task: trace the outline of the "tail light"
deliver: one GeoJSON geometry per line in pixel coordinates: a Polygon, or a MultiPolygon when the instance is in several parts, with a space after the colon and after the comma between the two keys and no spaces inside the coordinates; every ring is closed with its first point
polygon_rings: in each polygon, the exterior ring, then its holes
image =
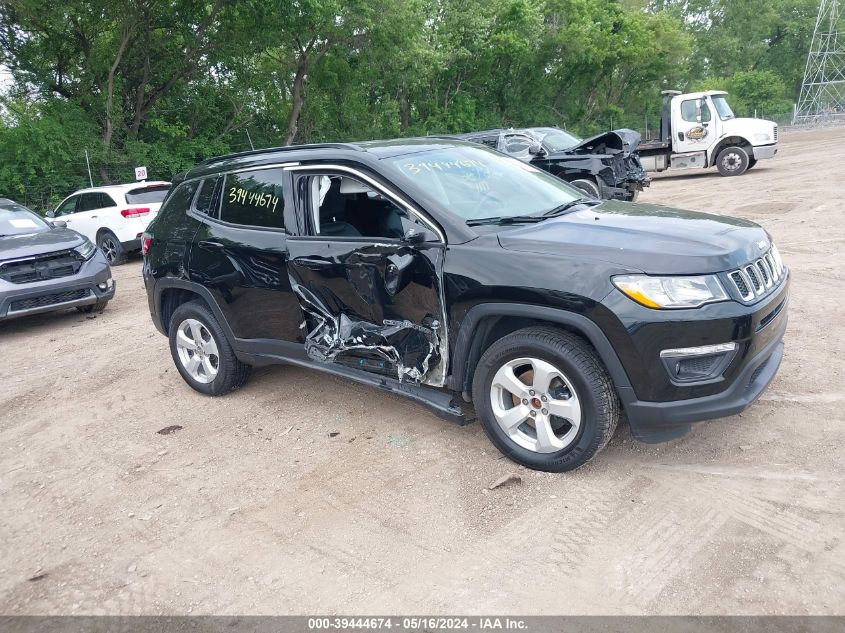
{"type": "Polygon", "coordinates": [[[120,213],[124,218],[134,217],[149,214],[151,210],[150,208],[138,207],[140,208],[132,208],[121,210],[120,213]]]}
{"type": "Polygon", "coordinates": [[[146,233],[142,233],[141,244],[142,255],[146,256],[148,254],[153,238],[152,234],[146,233]]]}

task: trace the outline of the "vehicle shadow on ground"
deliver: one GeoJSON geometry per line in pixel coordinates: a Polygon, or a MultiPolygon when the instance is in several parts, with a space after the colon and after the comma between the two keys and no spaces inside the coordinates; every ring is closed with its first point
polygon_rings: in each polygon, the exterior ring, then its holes
{"type": "Polygon", "coordinates": [[[83,314],[74,309],[70,309],[5,320],[0,322],[0,336],[10,336],[18,334],[28,334],[45,327],[55,328],[57,335],[62,327],[71,327],[76,324],[97,318],[98,314],[83,314]]]}
{"type": "MultiPolygon", "coordinates": [[[[290,365],[271,365],[254,369],[250,380],[242,390],[245,394],[254,390],[260,394],[290,390],[293,394],[320,379],[330,380],[321,396],[321,402],[326,411],[339,411],[352,402],[366,402],[369,410],[374,412],[400,406],[419,421],[419,429],[422,434],[448,428],[448,437],[476,444],[479,450],[489,450],[494,459],[505,459],[489,443],[478,419],[473,405],[465,402],[456,394],[467,418],[467,424],[462,426],[440,418],[424,406],[386,391],[327,375],[317,371],[290,365]]],[[[627,418],[623,414],[611,439],[599,455],[578,472],[584,473],[597,464],[600,471],[607,467],[606,460],[632,462],[646,466],[665,461],[687,460],[700,456],[713,459],[733,451],[720,436],[731,431],[731,425],[737,423],[738,419],[728,418],[711,423],[694,424],[691,432],[684,437],[660,444],[645,444],[633,438],[627,418]]],[[[391,432],[394,428],[386,416],[372,415],[377,432],[391,432]]],[[[343,432],[351,430],[339,426],[337,430],[343,432]]],[[[520,467],[513,463],[515,469],[520,467]]]]}

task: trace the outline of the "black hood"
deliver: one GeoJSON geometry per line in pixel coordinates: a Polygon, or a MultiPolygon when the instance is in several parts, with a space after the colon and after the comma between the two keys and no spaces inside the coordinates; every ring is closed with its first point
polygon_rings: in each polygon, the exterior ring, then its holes
{"type": "Polygon", "coordinates": [[[502,247],[509,250],[552,255],[562,255],[610,262],[654,275],[704,274],[730,270],[757,258],[770,247],[769,237],[761,227],[747,220],[652,205],[607,201],[595,207],[586,208],[535,224],[499,232],[499,241],[502,247]]]}
{"type": "Polygon", "coordinates": [[[626,155],[636,151],[641,139],[641,135],[636,131],[629,129],[620,129],[600,134],[582,141],[578,144],[560,153],[583,153],[610,154],[620,152],[626,155]]]}
{"type": "Polygon", "coordinates": [[[85,238],[75,231],[64,228],[57,228],[40,232],[0,237],[0,261],[44,254],[52,252],[74,248],[84,243],[85,238]]]}

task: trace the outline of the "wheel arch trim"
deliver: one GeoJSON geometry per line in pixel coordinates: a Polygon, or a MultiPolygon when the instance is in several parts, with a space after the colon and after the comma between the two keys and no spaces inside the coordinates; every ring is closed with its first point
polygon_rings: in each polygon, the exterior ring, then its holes
{"type": "Polygon", "coordinates": [[[230,344],[235,348],[236,339],[221,309],[211,293],[206,287],[191,281],[175,278],[164,278],[157,280],[155,288],[155,312],[158,317],[165,333],[169,328],[169,324],[164,322],[162,318],[162,296],[166,290],[173,289],[186,290],[195,294],[202,298],[212,312],[230,344]]]}
{"type": "Polygon", "coordinates": [[[452,359],[452,373],[450,377],[450,386],[457,391],[467,393],[471,389],[470,360],[478,326],[486,319],[493,317],[526,317],[567,326],[587,339],[595,349],[610,375],[616,389],[623,401],[630,399],[632,388],[630,380],[614,348],[600,327],[588,317],[565,310],[546,306],[506,303],[483,303],[475,306],[468,311],[461,324],[456,338],[452,359]]]}

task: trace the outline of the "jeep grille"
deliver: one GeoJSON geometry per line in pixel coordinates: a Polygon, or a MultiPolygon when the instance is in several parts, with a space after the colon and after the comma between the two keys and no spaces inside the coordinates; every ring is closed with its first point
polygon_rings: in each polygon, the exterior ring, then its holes
{"type": "Polygon", "coordinates": [[[786,278],[786,269],[782,262],[776,248],[774,246],[760,258],[747,264],[740,268],[729,272],[727,277],[744,302],[751,302],[770,294],[786,278]]]}

